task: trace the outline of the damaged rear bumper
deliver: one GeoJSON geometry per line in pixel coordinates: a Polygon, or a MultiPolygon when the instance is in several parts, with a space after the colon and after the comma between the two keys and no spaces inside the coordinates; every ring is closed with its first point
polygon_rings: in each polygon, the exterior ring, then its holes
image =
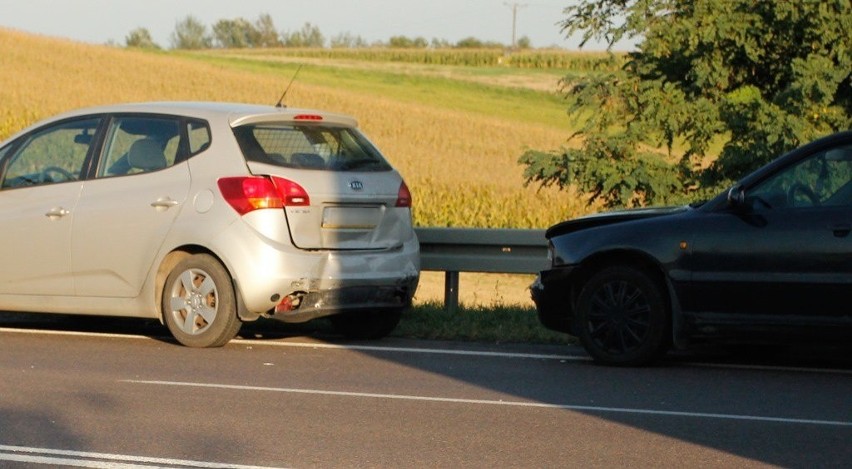
{"type": "Polygon", "coordinates": [[[293,292],[286,297],[270,312],[265,316],[288,323],[299,323],[326,316],[358,310],[375,309],[406,308],[410,306],[419,280],[419,276],[408,276],[393,283],[342,285],[337,287],[319,290],[293,292]]]}

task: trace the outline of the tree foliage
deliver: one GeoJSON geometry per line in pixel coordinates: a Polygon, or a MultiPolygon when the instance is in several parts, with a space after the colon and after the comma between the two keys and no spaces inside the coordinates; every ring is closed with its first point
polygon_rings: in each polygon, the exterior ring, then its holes
{"type": "Polygon", "coordinates": [[[565,10],[567,18],[560,24],[567,35],[582,32],[584,43],[591,39],[607,41],[611,45],[624,38],[641,38],[636,51],[631,52],[626,66],[615,72],[563,79],[570,114],[579,120],[580,129],[573,137],[580,145],[557,152],[527,151],[521,158],[527,181],[562,187],[573,184],[608,206],[639,205],[677,201],[695,193],[713,191],[779,155],[819,136],[849,128],[852,123],[852,10],[849,0],[756,1],[750,0],[585,0],[565,10]]]}
{"type": "Polygon", "coordinates": [[[425,38],[421,37],[411,38],[401,35],[396,36],[392,36],[388,42],[388,46],[394,48],[415,48],[422,49],[428,47],[429,43],[425,38]]]}
{"type": "Polygon", "coordinates": [[[490,48],[501,49],[506,47],[502,44],[494,41],[483,41],[474,37],[470,36],[471,37],[466,37],[458,41],[453,47],[460,48],[478,49],[485,48],[490,48]]]}
{"type": "Polygon", "coordinates": [[[177,23],[171,37],[172,47],[176,49],[203,49],[210,48],[212,44],[212,38],[207,32],[207,27],[192,15],[189,15],[177,23]]]}
{"type": "Polygon", "coordinates": [[[267,13],[260,15],[256,21],[254,27],[256,35],[254,38],[254,47],[265,48],[278,47],[282,45],[278,31],[275,26],[272,17],[267,13]]]}
{"type": "Polygon", "coordinates": [[[369,43],[362,37],[360,35],[356,36],[349,32],[342,32],[330,39],[330,48],[364,48],[369,47],[369,43]]]}
{"type": "Polygon", "coordinates": [[[306,22],[301,29],[293,32],[287,33],[283,35],[283,42],[286,47],[324,47],[325,43],[325,39],[318,26],[306,22]]]}
{"type": "Polygon", "coordinates": [[[242,17],[230,20],[226,19],[219,20],[212,28],[213,38],[216,45],[223,48],[245,48],[252,47],[256,44],[259,33],[252,23],[242,17]]]}
{"type": "Polygon", "coordinates": [[[154,42],[148,29],[139,27],[133,30],[126,36],[125,41],[126,47],[130,47],[146,49],[160,49],[160,46],[154,42]]]}

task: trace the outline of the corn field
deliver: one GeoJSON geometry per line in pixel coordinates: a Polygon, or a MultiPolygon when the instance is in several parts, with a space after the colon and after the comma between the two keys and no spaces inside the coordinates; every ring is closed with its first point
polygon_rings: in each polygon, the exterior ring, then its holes
{"type": "Polygon", "coordinates": [[[476,67],[495,67],[500,66],[525,69],[560,69],[578,72],[611,71],[624,65],[626,58],[624,54],[573,52],[558,50],[529,50],[513,52],[506,52],[501,49],[409,49],[375,48],[336,49],[314,48],[301,49],[295,48],[276,48],[274,49],[243,49],[238,51],[239,55],[248,56],[255,55],[337,60],[353,60],[371,62],[393,62],[438,65],[476,67]]]}

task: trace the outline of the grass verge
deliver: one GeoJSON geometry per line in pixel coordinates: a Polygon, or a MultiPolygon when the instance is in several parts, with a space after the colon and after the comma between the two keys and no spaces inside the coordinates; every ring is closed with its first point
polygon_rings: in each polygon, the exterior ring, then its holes
{"type": "Polygon", "coordinates": [[[574,344],[575,340],[568,335],[548,330],[541,325],[534,309],[517,306],[505,306],[499,305],[470,307],[462,306],[454,313],[447,312],[440,303],[425,303],[413,307],[405,312],[400,323],[391,336],[408,338],[496,343],[574,344]]]}

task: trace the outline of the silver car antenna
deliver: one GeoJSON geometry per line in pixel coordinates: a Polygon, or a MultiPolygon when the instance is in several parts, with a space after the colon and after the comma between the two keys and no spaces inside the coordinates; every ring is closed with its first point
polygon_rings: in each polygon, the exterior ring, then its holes
{"type": "Polygon", "coordinates": [[[274,107],[280,108],[284,108],[288,107],[284,104],[284,100],[287,94],[295,79],[302,67],[302,64],[300,64],[280,98],[274,107]]]}

